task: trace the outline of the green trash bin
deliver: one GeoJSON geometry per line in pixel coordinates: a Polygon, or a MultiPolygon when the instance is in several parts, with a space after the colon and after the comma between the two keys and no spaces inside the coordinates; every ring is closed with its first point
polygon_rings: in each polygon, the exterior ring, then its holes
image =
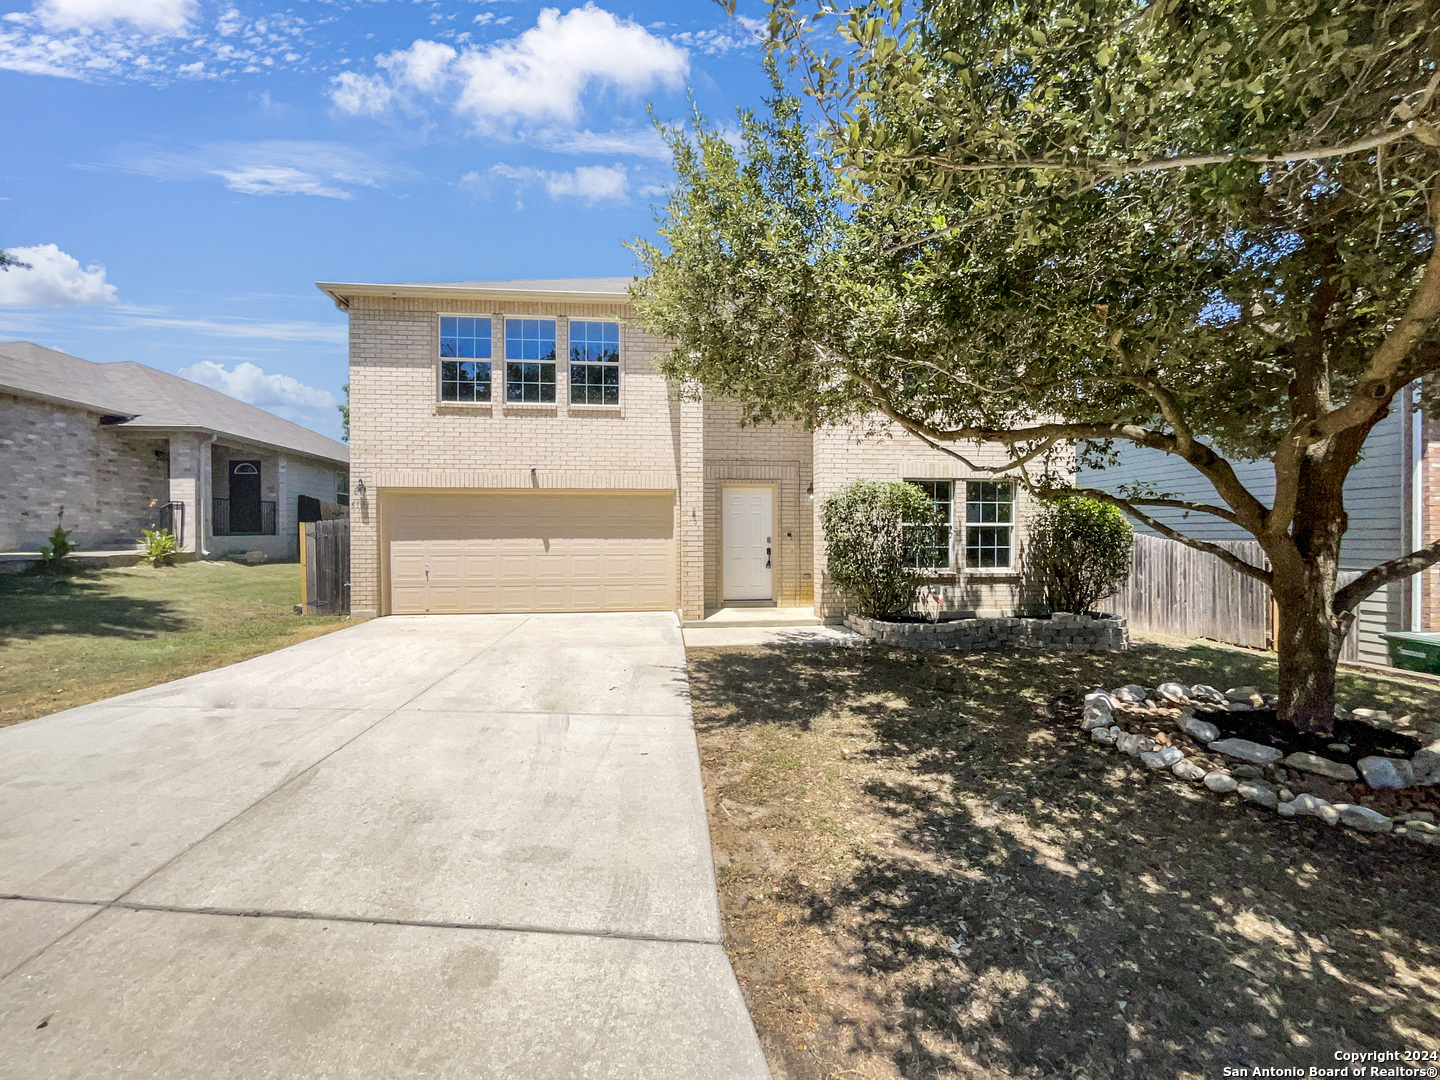
{"type": "Polygon", "coordinates": [[[1381,635],[1387,642],[1391,664],[1396,667],[1413,671],[1435,674],[1440,674],[1440,633],[1394,632],[1381,635]]]}

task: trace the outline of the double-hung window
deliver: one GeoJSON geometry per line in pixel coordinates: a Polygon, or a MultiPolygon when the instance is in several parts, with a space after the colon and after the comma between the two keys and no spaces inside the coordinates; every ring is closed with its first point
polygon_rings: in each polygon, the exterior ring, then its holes
{"type": "Polygon", "coordinates": [[[465,402],[489,402],[491,398],[491,319],[484,317],[441,316],[440,321],[440,399],[444,401],[465,402]]]}
{"type": "Polygon", "coordinates": [[[507,403],[554,403],[556,399],[556,322],[552,319],[506,318],[505,323],[505,399],[507,403]]]}
{"type": "Polygon", "coordinates": [[[951,565],[951,533],[953,490],[953,482],[946,480],[910,480],[909,482],[920,489],[932,503],[937,513],[939,524],[933,535],[933,543],[919,546],[914,553],[916,567],[924,569],[949,569],[951,565]]]}
{"type": "Polygon", "coordinates": [[[570,360],[569,375],[571,404],[588,405],[615,405],[619,403],[620,358],[619,349],[619,324],[615,322],[571,320],[569,324],[570,360]]]}
{"type": "Polygon", "coordinates": [[[966,567],[976,569],[1011,569],[1013,552],[1014,487],[1012,482],[986,481],[968,481],[966,494],[965,559],[966,567]]]}

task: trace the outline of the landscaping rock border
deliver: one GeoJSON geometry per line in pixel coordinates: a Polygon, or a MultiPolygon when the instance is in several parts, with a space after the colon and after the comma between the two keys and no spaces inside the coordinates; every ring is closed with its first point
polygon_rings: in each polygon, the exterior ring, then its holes
{"type": "MultiPolygon", "coordinates": [[[[1440,784],[1440,738],[1417,752],[1411,759],[1370,757],[1359,759],[1358,770],[1312,753],[1283,754],[1279,749],[1239,738],[1220,739],[1218,727],[1195,716],[1196,709],[1211,709],[1223,703],[1258,706],[1275,704],[1273,695],[1262,695],[1253,687],[1233,688],[1222,693],[1211,686],[1165,682],[1153,690],[1133,684],[1111,690],[1096,689],[1085,695],[1080,727],[1097,743],[1133,757],[1151,770],[1167,769],[1179,780],[1199,784],[1217,795],[1237,794],[1241,799],[1274,811],[1281,817],[1312,816],[1332,826],[1341,825],[1367,833],[1392,833],[1423,844],[1440,847],[1440,829],[1431,810],[1388,816],[1374,809],[1346,801],[1332,801],[1307,792],[1296,795],[1277,776],[1303,787],[1296,775],[1319,777],[1334,785],[1363,782],[1376,792],[1440,784]],[[1190,741],[1189,752],[1162,731],[1152,736],[1128,730],[1121,722],[1138,723],[1173,723],[1177,739],[1190,741]],[[1197,743],[1212,760],[1203,765],[1190,756],[1200,754],[1197,743]]],[[[1373,710],[1355,710],[1348,715],[1389,719],[1373,710]]]]}
{"type": "Polygon", "coordinates": [[[1094,616],[1057,613],[1048,618],[998,617],[942,619],[936,622],[899,622],[849,615],[843,621],[847,628],[877,643],[893,647],[974,650],[1005,648],[1039,648],[1088,652],[1121,651],[1129,648],[1129,634],[1126,619],[1112,616],[1094,616]]]}

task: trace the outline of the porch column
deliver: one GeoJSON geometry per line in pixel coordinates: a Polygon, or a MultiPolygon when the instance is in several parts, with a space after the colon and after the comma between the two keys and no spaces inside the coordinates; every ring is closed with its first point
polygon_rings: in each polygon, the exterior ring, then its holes
{"type": "Polygon", "coordinates": [[[176,526],[180,534],[180,550],[202,558],[209,553],[208,530],[210,526],[211,480],[211,446],[214,436],[193,432],[177,432],[169,437],[169,500],[182,506],[176,526]]]}
{"type": "Polygon", "coordinates": [[[287,455],[279,454],[277,460],[276,527],[276,531],[279,536],[287,537],[287,552],[298,557],[298,529],[296,521],[291,521],[287,493],[287,455]]]}
{"type": "Polygon", "coordinates": [[[704,618],[704,553],[705,521],[704,496],[704,448],[703,401],[697,387],[686,388],[680,403],[680,466],[679,471],[680,545],[681,621],[697,621],[704,618]]]}

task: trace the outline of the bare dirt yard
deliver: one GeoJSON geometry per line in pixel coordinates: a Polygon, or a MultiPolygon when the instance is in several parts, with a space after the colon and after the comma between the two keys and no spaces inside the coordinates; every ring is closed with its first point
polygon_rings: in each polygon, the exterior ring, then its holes
{"type": "MultiPolygon", "coordinates": [[[[689,663],[727,945],[777,1080],[961,1077],[1194,1078],[1223,1076],[1225,1067],[1337,1068],[1336,1051],[1440,1051],[1440,848],[1293,819],[1188,785],[1090,742],[1076,726],[1085,689],[1166,680],[1274,688],[1273,661],[1262,654],[1198,645],[1144,644],[1124,654],[914,653],[875,647],[786,646],[690,650],[689,663]]],[[[1346,675],[1341,703],[1379,707],[1423,724],[1440,718],[1440,694],[1398,682],[1346,675]]]]}

